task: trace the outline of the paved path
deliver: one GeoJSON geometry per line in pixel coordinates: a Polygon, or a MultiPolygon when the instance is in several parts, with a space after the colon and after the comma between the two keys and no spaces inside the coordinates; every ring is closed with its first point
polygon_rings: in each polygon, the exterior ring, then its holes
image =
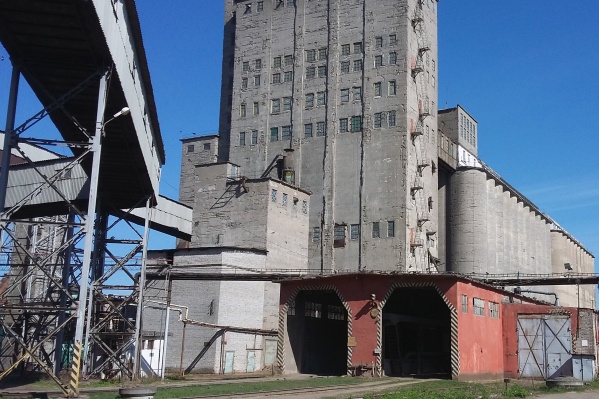
{"type": "Polygon", "coordinates": [[[591,391],[577,392],[559,393],[551,394],[547,394],[539,396],[535,396],[535,399],[599,399],[599,390],[593,390],[591,391]]]}

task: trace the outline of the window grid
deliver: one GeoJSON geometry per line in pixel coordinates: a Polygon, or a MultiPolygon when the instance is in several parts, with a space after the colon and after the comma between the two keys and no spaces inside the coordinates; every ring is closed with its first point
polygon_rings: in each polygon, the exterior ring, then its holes
{"type": "Polygon", "coordinates": [[[282,137],[281,135],[282,140],[286,140],[291,138],[291,126],[289,125],[282,127],[282,137]]]}
{"type": "Polygon", "coordinates": [[[312,242],[320,242],[321,238],[321,232],[320,227],[314,227],[312,231],[312,242]]]}
{"type": "Polygon", "coordinates": [[[388,82],[388,95],[392,96],[396,95],[396,90],[397,88],[396,81],[394,80],[388,82]]]}
{"type": "Polygon", "coordinates": [[[283,207],[287,207],[288,201],[288,195],[287,193],[283,193],[282,196],[282,205],[283,207]]]}
{"type": "Polygon", "coordinates": [[[278,140],[278,127],[272,127],[270,130],[270,141],[273,142],[277,142],[278,140]]]}
{"type": "Polygon", "coordinates": [[[379,97],[382,95],[382,86],[381,82],[377,82],[375,83],[374,84],[374,96],[379,97]]]}
{"type": "Polygon", "coordinates": [[[343,102],[349,102],[349,89],[341,89],[340,96],[340,101],[343,102]]]}
{"type": "Polygon", "coordinates": [[[396,34],[390,34],[389,37],[389,45],[396,45],[397,43],[397,38],[396,34]]]}
{"type": "Polygon", "coordinates": [[[345,320],[345,310],[342,306],[334,305],[327,305],[327,319],[334,320],[345,320]]]}
{"type": "Polygon", "coordinates": [[[342,73],[346,74],[350,72],[350,61],[342,61],[341,64],[341,73],[342,73]]]}
{"type": "Polygon", "coordinates": [[[316,61],[316,50],[312,49],[313,50],[306,50],[306,61],[308,62],[312,62],[316,61]]]}
{"type": "Polygon", "coordinates": [[[321,318],[322,316],[322,305],[319,303],[309,302],[305,302],[305,309],[304,316],[308,317],[317,318],[321,318]]]}
{"type": "Polygon", "coordinates": [[[256,86],[260,86],[261,82],[261,76],[259,75],[255,75],[254,78],[254,85],[256,86]]]}
{"type": "Polygon", "coordinates": [[[345,55],[350,55],[351,50],[350,48],[350,44],[343,44],[341,47],[341,55],[347,56],[345,55]]]}
{"type": "Polygon", "coordinates": [[[244,72],[248,72],[250,70],[249,61],[244,61],[242,64],[242,71],[244,72]]]}
{"type": "Polygon", "coordinates": [[[277,190],[275,189],[271,189],[271,201],[272,203],[276,203],[277,201],[277,190]]]}
{"type": "Polygon", "coordinates": [[[373,222],[372,225],[372,238],[380,238],[380,222],[373,222]]]}
{"type": "Polygon", "coordinates": [[[314,79],[316,75],[316,68],[312,66],[313,67],[310,67],[306,68],[306,79],[314,79]]]}
{"type": "Polygon", "coordinates": [[[392,65],[396,65],[397,63],[397,53],[395,52],[390,52],[389,55],[389,64],[392,65]]]}
{"type": "Polygon", "coordinates": [[[377,48],[381,48],[383,45],[383,38],[380,36],[379,36],[375,38],[375,47],[377,48]]]}
{"type": "Polygon", "coordinates": [[[316,136],[325,136],[326,132],[326,127],[325,122],[317,122],[317,125],[316,136]]]}
{"type": "Polygon", "coordinates": [[[351,121],[351,131],[354,132],[358,132],[362,130],[362,117],[360,116],[352,116],[351,121]]]}
{"type": "Polygon", "coordinates": [[[353,96],[353,100],[361,100],[362,98],[362,88],[359,86],[352,88],[353,96]]]}
{"type": "Polygon", "coordinates": [[[375,113],[374,116],[374,128],[381,128],[382,126],[382,113],[375,113]]]}
{"type": "Polygon", "coordinates": [[[382,66],[383,64],[383,56],[381,55],[376,55],[375,58],[375,68],[378,68],[382,66]]]}
{"type": "Polygon", "coordinates": [[[279,73],[274,73],[272,76],[272,82],[273,84],[277,84],[281,83],[281,74],[279,73]]]}
{"type": "Polygon", "coordinates": [[[254,102],[253,105],[253,115],[259,115],[259,102],[254,102]]]}
{"type": "Polygon", "coordinates": [[[354,43],[354,54],[361,54],[362,52],[362,42],[358,42],[354,43]]]}
{"type": "Polygon", "coordinates": [[[318,77],[326,77],[327,71],[327,70],[326,66],[322,65],[323,66],[318,66],[318,77]]]}
{"type": "Polygon", "coordinates": [[[284,72],[284,82],[291,82],[293,79],[293,72],[289,71],[285,71],[287,72],[284,72]]]}
{"type": "Polygon", "coordinates": [[[275,57],[273,60],[273,67],[276,68],[280,68],[281,66],[281,57],[275,57]]]}
{"type": "Polygon", "coordinates": [[[244,103],[243,102],[240,106],[240,117],[246,117],[246,104],[244,103]]]}
{"type": "Polygon", "coordinates": [[[317,92],[317,106],[320,106],[325,105],[326,101],[326,94],[323,90],[322,92],[317,92]]]}
{"type": "Polygon", "coordinates": [[[360,231],[360,225],[358,224],[351,224],[350,227],[350,240],[357,240],[359,239],[360,231]]]}
{"type": "Polygon", "coordinates": [[[291,111],[292,101],[291,97],[286,97],[284,98],[283,99],[283,110],[286,111],[291,111]]]}
{"type": "Polygon", "coordinates": [[[473,300],[473,314],[481,316],[485,316],[485,301],[482,299],[474,297],[473,300]]]}
{"type": "Polygon", "coordinates": [[[327,49],[325,48],[320,48],[318,51],[318,56],[319,60],[326,60],[327,56],[327,49]]]}
{"type": "Polygon", "coordinates": [[[348,119],[346,118],[341,118],[339,121],[339,128],[340,132],[347,132],[348,130],[348,119]]]}
{"type": "Polygon", "coordinates": [[[308,108],[312,108],[314,105],[314,94],[312,93],[308,93],[307,95],[306,93],[305,103],[305,107],[308,108]]]}
{"type": "Polygon", "coordinates": [[[468,313],[468,296],[463,294],[462,297],[462,313],[468,313]]]}
{"type": "Polygon", "coordinates": [[[304,125],[304,137],[309,138],[313,137],[313,124],[311,123],[309,123],[304,125]]]}
{"type": "Polygon", "coordinates": [[[293,65],[293,56],[291,55],[286,55],[284,58],[284,60],[285,66],[289,66],[293,65]]]}
{"type": "Polygon", "coordinates": [[[302,201],[302,213],[305,215],[309,214],[308,213],[308,205],[307,201],[302,201]]]}
{"type": "Polygon", "coordinates": [[[258,131],[256,130],[252,130],[251,135],[251,144],[253,145],[257,144],[258,140],[258,131]]]}
{"type": "Polygon", "coordinates": [[[489,302],[489,317],[498,319],[499,317],[499,304],[495,302],[489,302]]]}
{"type": "Polygon", "coordinates": [[[260,59],[256,59],[255,62],[255,68],[256,70],[260,70],[262,67],[262,60],[260,59]]]}
{"type": "Polygon", "coordinates": [[[245,132],[240,132],[239,135],[239,144],[240,146],[244,146],[246,145],[246,141],[245,132]]]}
{"type": "Polygon", "coordinates": [[[387,237],[391,238],[394,237],[395,237],[395,222],[393,221],[388,221],[387,224],[387,237]]]}
{"type": "Polygon", "coordinates": [[[388,121],[388,125],[389,127],[393,127],[396,126],[396,111],[394,110],[387,112],[388,121]]]}
{"type": "Polygon", "coordinates": [[[353,65],[353,71],[356,72],[362,71],[362,60],[354,60],[353,65]]]}
{"type": "Polygon", "coordinates": [[[345,238],[345,234],[346,226],[344,225],[336,225],[334,228],[334,240],[344,240],[345,238]]]}
{"type": "Polygon", "coordinates": [[[272,99],[271,102],[271,113],[279,113],[280,111],[280,99],[272,99]]]}

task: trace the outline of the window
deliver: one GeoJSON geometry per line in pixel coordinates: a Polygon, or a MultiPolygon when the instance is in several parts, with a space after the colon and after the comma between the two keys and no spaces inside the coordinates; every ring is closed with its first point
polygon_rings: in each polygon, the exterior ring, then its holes
{"type": "Polygon", "coordinates": [[[256,75],[255,77],[254,75],[254,85],[256,86],[260,86],[261,82],[261,78],[260,75],[256,75]]]}
{"type": "Polygon", "coordinates": [[[354,43],[354,54],[361,54],[362,52],[362,42],[358,42],[354,43]]]}
{"type": "Polygon", "coordinates": [[[319,303],[309,302],[305,302],[305,309],[304,316],[308,317],[317,318],[321,318],[322,316],[322,305],[319,303]]]}
{"type": "Polygon", "coordinates": [[[246,136],[245,132],[240,132],[239,135],[239,144],[240,146],[244,146],[246,145],[245,136],[246,136]]]}
{"type": "Polygon", "coordinates": [[[342,306],[334,305],[327,305],[327,319],[334,320],[345,320],[345,310],[342,306]]]}
{"type": "Polygon", "coordinates": [[[307,93],[305,99],[305,107],[308,108],[312,108],[314,105],[314,94],[312,93],[307,93]]]}
{"type": "Polygon", "coordinates": [[[345,44],[341,45],[341,55],[347,56],[345,55],[350,55],[350,44],[345,44]]]}
{"type": "Polygon", "coordinates": [[[380,222],[373,222],[372,225],[372,238],[380,238],[380,222]]]}
{"type": "Polygon", "coordinates": [[[247,14],[251,14],[252,12],[252,7],[251,9],[252,4],[250,3],[248,4],[246,4],[246,9],[245,7],[244,15],[247,14]]]}
{"type": "Polygon", "coordinates": [[[468,313],[468,297],[467,295],[463,295],[461,296],[462,300],[461,304],[462,306],[462,313],[468,313]]]}
{"type": "Polygon", "coordinates": [[[249,78],[245,77],[243,78],[242,79],[242,89],[247,89],[248,85],[248,79],[249,78]]]}
{"type": "Polygon", "coordinates": [[[433,76],[432,75],[431,80],[431,84],[434,89],[436,81],[435,76],[433,76]]]}
{"type": "Polygon", "coordinates": [[[258,70],[262,68],[262,60],[260,59],[256,59],[255,62],[255,69],[258,70]]]}
{"type": "Polygon", "coordinates": [[[485,312],[485,303],[484,299],[476,298],[477,297],[473,298],[473,312],[475,315],[484,316],[485,312]]]}
{"type": "Polygon", "coordinates": [[[306,50],[306,61],[309,62],[314,62],[316,59],[316,50],[312,49],[313,50],[306,50]]]}
{"type": "Polygon", "coordinates": [[[282,127],[282,140],[287,140],[291,138],[291,126],[287,125],[282,127]]]}
{"type": "Polygon", "coordinates": [[[285,72],[284,73],[284,82],[291,82],[293,79],[293,72],[291,71],[287,71],[285,72]]]}
{"type": "Polygon", "coordinates": [[[374,84],[374,96],[380,97],[382,93],[382,88],[381,90],[382,85],[381,82],[377,82],[375,83],[374,84]]]}
{"type": "Polygon", "coordinates": [[[244,103],[243,102],[240,106],[240,117],[246,117],[246,104],[244,103]]]}
{"type": "Polygon", "coordinates": [[[397,38],[396,34],[390,34],[389,37],[389,45],[396,45],[397,43],[397,38]]]}
{"type": "Polygon", "coordinates": [[[203,150],[206,151],[210,151],[211,147],[211,144],[210,143],[207,143],[203,144],[203,150]]]}
{"type": "Polygon", "coordinates": [[[309,123],[304,125],[304,137],[309,138],[313,136],[313,124],[311,123],[309,123]]]}
{"type": "Polygon", "coordinates": [[[350,240],[358,240],[360,235],[360,225],[358,224],[351,224],[350,227],[350,240]]]}
{"type": "Polygon", "coordinates": [[[194,151],[194,145],[192,144],[190,145],[188,145],[187,148],[187,152],[189,153],[193,153],[194,151]]]}
{"type": "Polygon", "coordinates": [[[284,97],[283,100],[283,110],[286,111],[290,111],[292,106],[292,101],[291,97],[284,97]]]}
{"type": "Polygon", "coordinates": [[[318,59],[321,60],[326,60],[327,56],[327,49],[325,48],[320,48],[318,51],[318,59]]]}
{"type": "Polygon", "coordinates": [[[362,88],[359,86],[352,88],[353,96],[353,100],[361,100],[362,98],[362,88]]]}
{"type": "Polygon", "coordinates": [[[253,115],[259,115],[259,104],[258,102],[254,102],[253,105],[253,115]]]}
{"type": "Polygon", "coordinates": [[[282,196],[282,205],[283,207],[287,207],[288,199],[288,195],[287,193],[283,193],[282,196]]]}
{"type": "Polygon", "coordinates": [[[346,118],[341,118],[339,121],[339,128],[340,132],[347,132],[348,130],[348,119],[346,118]]]}
{"type": "Polygon", "coordinates": [[[383,56],[381,55],[376,55],[375,58],[375,68],[378,68],[382,66],[383,64],[383,56]]]}
{"type": "Polygon", "coordinates": [[[308,213],[308,205],[307,201],[302,201],[302,213],[305,215],[309,214],[308,213]]]}
{"type": "Polygon", "coordinates": [[[381,128],[382,126],[382,113],[379,112],[374,114],[374,128],[381,128]]]}
{"type": "Polygon", "coordinates": [[[387,237],[391,238],[394,237],[395,237],[395,222],[393,221],[388,221],[387,224],[387,237]]]}
{"type": "Polygon", "coordinates": [[[397,64],[397,53],[395,52],[390,52],[389,55],[389,64],[392,65],[393,65],[397,64]]]}
{"type": "Polygon", "coordinates": [[[362,71],[362,60],[354,60],[353,65],[353,71],[356,72],[362,71]]]}
{"type": "Polygon", "coordinates": [[[323,90],[322,92],[317,92],[317,104],[318,106],[323,105],[325,105],[326,101],[326,94],[323,90]]]}
{"type": "Polygon", "coordinates": [[[350,62],[348,61],[342,61],[341,64],[341,73],[349,73],[350,71],[350,62]]]}
{"type": "Polygon", "coordinates": [[[334,228],[334,240],[337,241],[344,240],[345,238],[345,234],[346,226],[344,225],[336,225],[334,228]]]}
{"type": "Polygon", "coordinates": [[[270,130],[270,141],[273,142],[277,142],[278,140],[278,127],[272,127],[270,130]]]}
{"type": "Polygon", "coordinates": [[[312,66],[313,67],[310,67],[306,68],[306,79],[314,79],[316,75],[316,68],[312,66]]]}
{"type": "Polygon", "coordinates": [[[249,61],[244,61],[242,65],[242,68],[243,72],[248,72],[250,69],[249,65],[249,61]]]}
{"type": "Polygon", "coordinates": [[[351,121],[351,131],[354,132],[358,132],[362,130],[362,117],[360,116],[352,116],[351,121]]]}
{"type": "Polygon", "coordinates": [[[273,84],[277,84],[281,83],[281,75],[280,73],[276,73],[272,75],[272,82],[273,84]]]}
{"type": "Polygon", "coordinates": [[[375,38],[375,47],[377,48],[381,48],[383,45],[383,38],[379,36],[375,38]]]}
{"type": "Polygon", "coordinates": [[[279,113],[280,111],[280,99],[272,99],[271,102],[271,113],[279,113]]]}
{"type": "Polygon", "coordinates": [[[317,127],[316,136],[325,136],[326,132],[326,127],[325,122],[317,122],[317,127]]]}
{"type": "Polygon", "coordinates": [[[312,242],[320,242],[321,238],[321,231],[320,227],[314,227],[312,231],[312,242]]]}
{"type": "Polygon", "coordinates": [[[271,189],[271,202],[276,203],[277,201],[277,190],[275,189],[271,189]]]}
{"type": "Polygon", "coordinates": [[[489,302],[489,317],[494,318],[499,318],[499,304],[494,302],[489,302]]]}
{"type": "Polygon", "coordinates": [[[396,111],[394,110],[390,111],[389,110],[387,114],[388,118],[388,125],[389,127],[393,127],[396,126],[396,111]]]}
{"type": "Polygon", "coordinates": [[[252,130],[251,135],[251,144],[253,145],[257,144],[258,140],[258,131],[256,130],[252,130]]]}
{"type": "Polygon", "coordinates": [[[432,66],[432,71],[435,71],[436,66],[435,65],[435,60],[430,61],[432,62],[431,68],[432,66]]]}
{"type": "Polygon", "coordinates": [[[257,12],[262,12],[263,10],[263,1],[258,1],[257,4],[257,12]]]}
{"type": "Polygon", "coordinates": [[[388,95],[392,96],[396,95],[397,86],[395,80],[393,80],[388,82],[388,95]]]}
{"type": "Polygon", "coordinates": [[[289,316],[293,316],[296,315],[296,306],[295,301],[294,301],[290,303],[288,310],[288,314],[289,316]]]}
{"type": "Polygon", "coordinates": [[[289,66],[293,65],[293,56],[291,55],[286,55],[284,58],[284,60],[285,66],[289,66]]]}
{"type": "Polygon", "coordinates": [[[326,77],[327,71],[327,70],[326,66],[322,65],[324,66],[318,66],[318,77],[326,77]]]}
{"type": "Polygon", "coordinates": [[[341,89],[340,96],[340,101],[343,102],[349,102],[349,89],[341,89]]]}
{"type": "Polygon", "coordinates": [[[276,68],[280,68],[281,66],[281,57],[275,57],[273,60],[273,67],[276,68]]]}

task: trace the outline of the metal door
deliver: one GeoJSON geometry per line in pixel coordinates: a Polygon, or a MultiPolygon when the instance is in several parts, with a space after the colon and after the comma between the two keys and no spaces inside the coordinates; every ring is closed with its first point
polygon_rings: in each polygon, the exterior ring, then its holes
{"type": "Polygon", "coordinates": [[[225,364],[224,373],[227,374],[233,373],[234,357],[234,351],[226,351],[225,354],[225,364]]]}
{"type": "Polygon", "coordinates": [[[571,334],[571,325],[569,316],[557,315],[528,315],[518,317],[518,348],[519,376],[524,377],[532,377],[548,379],[563,376],[572,376],[572,357],[571,334]]]}
{"type": "Polygon", "coordinates": [[[246,372],[250,373],[255,371],[255,351],[249,351],[248,350],[247,355],[246,372]]]}

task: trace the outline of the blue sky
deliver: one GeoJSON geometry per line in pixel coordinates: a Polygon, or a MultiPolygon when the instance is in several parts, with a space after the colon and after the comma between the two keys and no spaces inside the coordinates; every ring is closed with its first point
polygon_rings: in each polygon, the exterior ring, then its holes
{"type": "MultiPolygon", "coordinates": [[[[461,105],[479,122],[479,154],[486,163],[577,238],[594,254],[599,254],[599,171],[597,167],[599,143],[599,0],[558,1],[554,0],[442,0],[439,4],[439,106],[461,105]]],[[[177,199],[180,163],[181,138],[216,132],[218,127],[222,41],[223,1],[174,0],[169,2],[141,1],[137,3],[167,157],[161,186],[162,194],[177,199]]],[[[4,61],[0,61],[0,129],[5,125],[6,103],[10,73],[10,65],[5,50],[0,48],[4,61]]],[[[38,106],[24,87],[22,101],[19,105],[20,120],[38,110],[38,106]]],[[[155,234],[150,246],[157,248],[172,246],[174,241],[155,234]]],[[[37,128],[51,130],[51,126],[45,122],[37,128]]]]}

